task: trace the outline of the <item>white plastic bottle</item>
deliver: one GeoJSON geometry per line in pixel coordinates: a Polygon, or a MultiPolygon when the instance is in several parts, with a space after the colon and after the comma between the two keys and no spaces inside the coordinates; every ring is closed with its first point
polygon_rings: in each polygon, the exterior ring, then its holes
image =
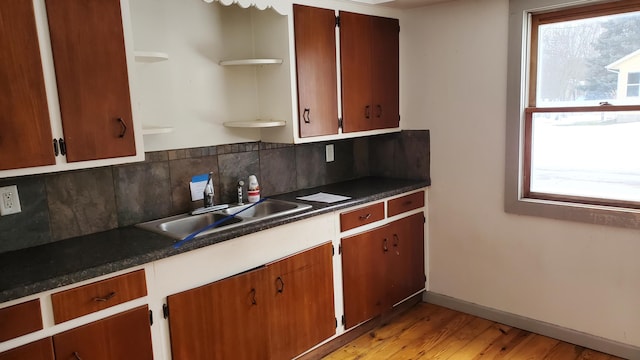
{"type": "Polygon", "coordinates": [[[258,178],[254,175],[250,175],[248,181],[248,189],[247,193],[248,197],[248,202],[250,203],[254,203],[259,201],[260,199],[260,188],[257,179],[258,178]]]}

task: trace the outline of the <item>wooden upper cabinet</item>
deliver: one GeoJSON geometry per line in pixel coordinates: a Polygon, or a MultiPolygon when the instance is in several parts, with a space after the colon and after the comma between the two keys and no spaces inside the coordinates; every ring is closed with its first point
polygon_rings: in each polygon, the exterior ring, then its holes
{"type": "Polygon", "coordinates": [[[385,18],[346,12],[340,12],[340,38],[342,90],[343,132],[350,132],[399,127],[399,23],[397,19],[385,18]]]}
{"type": "Polygon", "coordinates": [[[122,20],[121,15],[120,0],[46,0],[46,6],[64,134],[67,150],[67,161],[71,162],[129,156],[136,154],[122,20]]]}
{"type": "Polygon", "coordinates": [[[0,141],[0,170],[47,165],[51,165],[55,163],[49,114],[33,5],[33,1],[17,0],[1,0],[0,5],[0,82],[0,141]]]}
{"type": "Polygon", "coordinates": [[[335,27],[336,18],[334,10],[323,9],[294,4],[293,8],[298,98],[298,118],[301,137],[338,134],[338,108],[335,27]]]}
{"type": "Polygon", "coordinates": [[[269,314],[270,352],[270,359],[279,360],[292,359],[303,352],[335,334],[336,329],[333,284],[332,246],[330,242],[317,247],[268,265],[268,280],[273,307],[269,314]]]}
{"type": "Polygon", "coordinates": [[[372,17],[373,42],[372,49],[372,112],[373,126],[375,129],[399,127],[399,23],[398,19],[385,18],[381,17],[372,17]]]}

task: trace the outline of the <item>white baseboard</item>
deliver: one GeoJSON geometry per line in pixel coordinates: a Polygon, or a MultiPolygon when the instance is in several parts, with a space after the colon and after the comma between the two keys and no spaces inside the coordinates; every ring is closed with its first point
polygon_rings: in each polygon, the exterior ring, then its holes
{"type": "Polygon", "coordinates": [[[473,315],[493,321],[539,334],[574,344],[630,360],[640,360],[640,348],[630,345],[607,339],[552,324],[472,303],[447,296],[427,291],[423,296],[423,301],[473,315]]]}

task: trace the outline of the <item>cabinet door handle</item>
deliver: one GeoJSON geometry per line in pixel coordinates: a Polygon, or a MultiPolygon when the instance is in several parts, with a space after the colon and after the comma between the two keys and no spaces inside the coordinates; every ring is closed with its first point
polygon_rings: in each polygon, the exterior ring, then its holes
{"type": "Polygon", "coordinates": [[[119,138],[123,138],[125,136],[127,129],[126,123],[125,122],[122,118],[118,118],[117,120],[119,123],[121,127],[121,131],[119,135],[119,138]]]}
{"type": "Polygon", "coordinates": [[[53,139],[54,156],[58,157],[59,153],[58,139],[53,138],[55,139],[53,139]]]}
{"type": "Polygon", "coordinates": [[[303,112],[303,119],[305,123],[309,123],[311,122],[310,117],[310,110],[309,108],[305,108],[303,112]]]}
{"type": "Polygon", "coordinates": [[[379,118],[381,117],[382,113],[382,106],[378,104],[379,105],[376,105],[377,112],[376,117],[379,118]]]}
{"type": "Polygon", "coordinates": [[[105,302],[109,300],[115,296],[117,292],[113,291],[103,297],[95,297],[94,296],[93,301],[98,302],[105,302]]]}
{"type": "Polygon", "coordinates": [[[78,352],[73,352],[73,355],[76,360],[81,360],[83,359],[79,356],[78,352]]]}
{"type": "Polygon", "coordinates": [[[388,252],[389,248],[388,250],[388,242],[387,238],[384,238],[383,243],[383,250],[384,252],[388,252]]]}
{"type": "Polygon", "coordinates": [[[399,241],[400,243],[399,237],[398,235],[394,233],[393,235],[394,241],[393,245],[395,249],[396,255],[400,255],[399,248],[399,241]]]}
{"type": "Polygon", "coordinates": [[[254,288],[252,288],[250,293],[251,297],[251,304],[253,305],[257,305],[256,294],[256,289],[254,288]]]}
{"type": "Polygon", "coordinates": [[[366,119],[370,119],[370,105],[366,105],[365,108],[365,117],[366,119]]]}
{"type": "Polygon", "coordinates": [[[60,154],[63,156],[65,156],[67,152],[66,145],[66,144],[63,138],[60,138],[58,142],[59,144],[60,150],[60,154]]]}
{"type": "Polygon", "coordinates": [[[370,213],[365,214],[367,215],[363,215],[359,216],[359,219],[363,221],[367,220],[373,215],[370,213]]]}
{"type": "Polygon", "coordinates": [[[284,283],[281,277],[279,277],[276,279],[277,287],[277,292],[279,293],[283,293],[284,287],[284,283]]]}

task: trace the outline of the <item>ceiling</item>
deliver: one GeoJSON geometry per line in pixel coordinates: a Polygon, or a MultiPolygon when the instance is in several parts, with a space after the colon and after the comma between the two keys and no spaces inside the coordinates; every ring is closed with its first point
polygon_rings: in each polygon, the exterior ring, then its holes
{"type": "Polygon", "coordinates": [[[369,4],[379,5],[396,8],[405,9],[415,8],[435,3],[445,1],[447,0],[350,0],[352,1],[369,4]]]}

